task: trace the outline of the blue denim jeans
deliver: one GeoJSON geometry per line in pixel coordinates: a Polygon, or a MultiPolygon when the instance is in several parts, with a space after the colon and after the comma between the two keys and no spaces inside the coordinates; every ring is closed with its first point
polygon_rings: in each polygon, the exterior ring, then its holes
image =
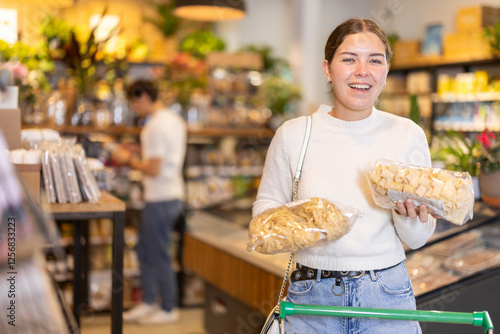
{"type": "MultiPolygon", "coordinates": [[[[332,293],[332,288],[335,283],[335,278],[309,280],[290,282],[286,300],[298,304],[341,306],[372,308],[399,309],[416,310],[416,304],[409,276],[403,262],[386,270],[376,272],[372,271],[366,272],[361,278],[352,278],[342,277],[341,281],[345,289],[343,295],[337,296],[332,293]]],[[[374,334],[403,333],[407,334],[422,333],[418,322],[374,319],[333,317],[329,316],[313,316],[295,315],[287,317],[285,330],[287,334],[293,333],[307,334],[314,333],[357,334],[365,333],[374,334]]],[[[337,294],[341,293],[342,288],[336,285],[335,290],[337,294]]]]}
{"type": "Polygon", "coordinates": [[[182,202],[178,200],[173,201],[155,202],[146,203],[141,216],[142,220],[139,232],[139,239],[136,248],[140,266],[141,276],[141,286],[143,293],[143,301],[151,305],[155,303],[160,296],[162,309],[169,311],[178,306],[178,290],[176,276],[173,270],[170,257],[171,233],[182,211],[182,202]]]}

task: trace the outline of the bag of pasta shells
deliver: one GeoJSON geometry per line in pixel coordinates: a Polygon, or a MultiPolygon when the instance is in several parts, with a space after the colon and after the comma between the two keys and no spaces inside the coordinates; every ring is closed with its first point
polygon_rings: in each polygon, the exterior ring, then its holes
{"type": "Polygon", "coordinates": [[[415,206],[425,204],[430,212],[440,216],[446,220],[457,225],[463,225],[473,217],[474,194],[471,175],[467,172],[458,172],[435,168],[423,167],[380,159],[376,162],[375,166],[367,175],[368,180],[375,203],[383,208],[397,209],[396,201],[409,199],[413,200],[415,206]]]}
{"type": "Polygon", "coordinates": [[[247,250],[267,254],[274,254],[282,252],[293,252],[313,246],[323,240],[334,241],[348,233],[360,214],[357,210],[346,208],[342,209],[326,200],[315,197],[286,204],[277,208],[267,210],[252,219],[249,226],[249,238],[247,242],[247,250]]]}

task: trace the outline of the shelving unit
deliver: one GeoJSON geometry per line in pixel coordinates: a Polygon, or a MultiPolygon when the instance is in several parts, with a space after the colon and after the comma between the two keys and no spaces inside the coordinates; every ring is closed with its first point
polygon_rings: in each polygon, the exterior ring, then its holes
{"type": "MultiPolygon", "coordinates": [[[[500,58],[466,59],[459,61],[448,61],[443,57],[436,57],[401,66],[395,66],[391,68],[389,76],[397,79],[403,85],[402,79],[407,78],[409,74],[420,73],[427,74],[430,78],[426,92],[413,92],[418,98],[420,107],[425,104],[424,109],[430,108],[430,115],[426,116],[421,119],[424,128],[429,138],[439,131],[450,130],[472,132],[479,132],[487,128],[493,131],[500,131],[500,113],[496,105],[500,100],[500,92],[481,92],[473,94],[455,94],[437,95],[437,79],[440,73],[448,73],[473,72],[479,69],[492,72],[494,78],[500,79],[500,58]],[[465,108],[471,114],[470,121],[463,121],[458,117],[454,117],[453,113],[462,116],[465,108]]],[[[391,111],[389,106],[392,102],[396,107],[396,113],[401,114],[400,109],[396,106],[401,106],[407,110],[409,105],[409,96],[413,93],[400,88],[395,92],[381,95],[382,107],[387,106],[387,110],[391,111]]],[[[402,116],[407,116],[406,111],[402,116]]]]}
{"type": "MultiPolygon", "coordinates": [[[[252,137],[257,138],[272,138],[274,134],[274,131],[268,128],[263,127],[255,128],[250,128],[218,127],[220,128],[212,127],[204,127],[202,128],[188,128],[188,135],[191,139],[195,137],[206,137],[217,138],[229,136],[244,138],[252,137]]],[[[61,133],[72,135],[87,135],[93,133],[101,133],[111,135],[131,135],[138,136],[140,135],[141,127],[116,126],[112,126],[105,128],[100,128],[92,126],[73,126],[68,125],[64,126],[57,126],[49,127],[61,133]]],[[[25,128],[33,128],[30,126],[25,126],[25,128]]]]}

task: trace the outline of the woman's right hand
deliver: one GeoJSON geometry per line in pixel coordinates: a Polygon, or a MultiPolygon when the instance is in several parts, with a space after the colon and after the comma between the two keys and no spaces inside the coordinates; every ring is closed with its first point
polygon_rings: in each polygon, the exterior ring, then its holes
{"type": "MultiPolygon", "coordinates": [[[[407,199],[404,203],[402,200],[397,201],[398,210],[396,210],[397,213],[405,217],[415,218],[418,216],[422,223],[426,223],[428,220],[428,215],[429,215],[427,207],[425,204],[420,204],[416,209],[413,202],[411,199],[407,199]]],[[[431,214],[434,218],[438,219],[442,216],[431,214]]]]}

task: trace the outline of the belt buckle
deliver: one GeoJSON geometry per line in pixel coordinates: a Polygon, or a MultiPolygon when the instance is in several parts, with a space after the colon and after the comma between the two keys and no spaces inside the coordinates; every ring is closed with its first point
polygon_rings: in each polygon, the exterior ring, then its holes
{"type": "Polygon", "coordinates": [[[366,271],[362,270],[359,275],[353,276],[350,278],[360,278],[366,273],[364,272],[366,271]]]}
{"type": "Polygon", "coordinates": [[[362,270],[359,275],[351,276],[347,275],[349,274],[349,271],[342,271],[340,272],[342,276],[345,276],[351,278],[360,278],[366,273],[364,272],[366,271],[362,270]]]}

